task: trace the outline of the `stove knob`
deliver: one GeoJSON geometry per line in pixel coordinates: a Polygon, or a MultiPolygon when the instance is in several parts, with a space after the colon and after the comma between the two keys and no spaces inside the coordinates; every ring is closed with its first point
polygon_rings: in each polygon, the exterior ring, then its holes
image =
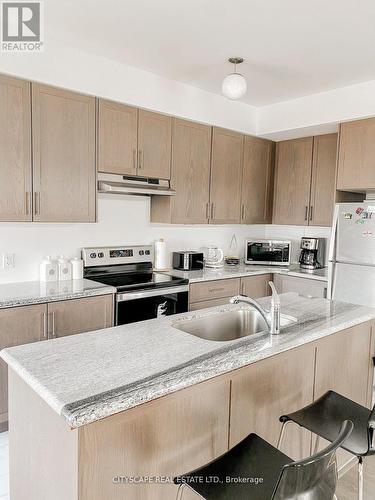
{"type": "Polygon", "coordinates": [[[146,250],[145,253],[146,255],[150,255],[150,251],[148,250],[146,250]]]}
{"type": "Polygon", "coordinates": [[[139,255],[144,255],[144,251],[142,250],[140,250],[139,253],[139,255]]]}
{"type": "Polygon", "coordinates": [[[98,257],[101,258],[105,257],[104,256],[104,254],[105,253],[102,252],[98,253],[98,257]]]}
{"type": "Polygon", "coordinates": [[[93,252],[94,253],[90,253],[90,258],[96,258],[97,254],[93,252]]]}

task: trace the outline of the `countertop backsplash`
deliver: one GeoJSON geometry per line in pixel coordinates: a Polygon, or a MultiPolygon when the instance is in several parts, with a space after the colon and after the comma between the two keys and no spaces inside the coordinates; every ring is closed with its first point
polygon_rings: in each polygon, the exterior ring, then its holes
{"type": "Polygon", "coordinates": [[[99,195],[98,204],[98,223],[84,224],[48,223],[0,223],[0,283],[39,280],[39,265],[45,255],[56,256],[62,254],[68,259],[80,256],[80,249],[85,246],[101,246],[131,244],[149,244],[160,238],[165,238],[171,264],[171,252],[182,250],[197,250],[206,245],[213,244],[223,248],[225,254],[230,253],[231,238],[235,233],[237,241],[237,252],[242,259],[244,252],[244,242],[247,237],[256,238],[273,238],[280,237],[293,240],[292,261],[297,262],[299,253],[299,241],[302,236],[320,236],[329,238],[330,228],[308,228],[296,226],[246,225],[175,225],[151,224],[149,221],[150,199],[145,197],[132,197],[99,195]],[[3,254],[15,254],[15,267],[7,269],[3,268],[3,254]]]}

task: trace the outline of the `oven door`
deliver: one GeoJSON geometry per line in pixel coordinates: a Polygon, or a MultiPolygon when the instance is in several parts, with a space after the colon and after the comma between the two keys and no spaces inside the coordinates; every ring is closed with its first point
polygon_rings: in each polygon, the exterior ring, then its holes
{"type": "Polygon", "coordinates": [[[180,286],[121,293],[117,293],[116,304],[116,325],[120,325],[171,315],[188,311],[188,285],[180,286]]]}

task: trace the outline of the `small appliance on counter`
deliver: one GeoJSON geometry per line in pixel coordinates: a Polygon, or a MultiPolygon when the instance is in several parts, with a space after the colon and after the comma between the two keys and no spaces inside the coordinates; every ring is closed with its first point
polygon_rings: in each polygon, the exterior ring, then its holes
{"type": "Polygon", "coordinates": [[[301,250],[299,261],[302,269],[312,270],[324,268],[325,264],[325,254],[326,242],[325,238],[318,238],[302,237],[300,246],[301,250]]]}
{"type": "Polygon", "coordinates": [[[224,253],[222,249],[215,246],[204,247],[204,263],[205,267],[210,268],[222,268],[224,265],[224,253]]]}
{"type": "Polygon", "coordinates": [[[201,270],[203,267],[204,259],[203,252],[191,251],[179,251],[177,252],[173,252],[173,268],[179,270],[188,271],[197,270],[201,270]]]}
{"type": "Polygon", "coordinates": [[[245,264],[254,264],[270,266],[270,265],[281,266],[286,266],[290,265],[291,245],[291,241],[287,240],[258,240],[246,239],[245,244],[245,264]]]}

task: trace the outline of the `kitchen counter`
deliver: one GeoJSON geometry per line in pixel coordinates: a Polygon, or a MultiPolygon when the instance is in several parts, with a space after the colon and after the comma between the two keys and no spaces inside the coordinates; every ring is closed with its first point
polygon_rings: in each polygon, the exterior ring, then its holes
{"type": "Polygon", "coordinates": [[[205,268],[201,270],[193,271],[183,271],[171,269],[167,274],[188,279],[190,283],[202,282],[206,281],[242,277],[258,275],[271,273],[287,275],[312,279],[327,282],[328,278],[328,268],[319,269],[311,271],[301,269],[297,263],[286,267],[250,265],[241,264],[237,266],[230,266],[226,265],[222,268],[215,269],[211,268],[205,268]]]}
{"type": "MultiPolygon", "coordinates": [[[[246,307],[246,305],[227,305],[123,326],[4,349],[0,355],[17,374],[73,428],[79,427],[233,370],[239,368],[375,318],[375,309],[317,298],[313,299],[304,298],[294,293],[280,295],[282,313],[294,316],[298,323],[284,328],[279,336],[271,336],[265,332],[226,342],[209,341],[194,337],[173,327],[179,321],[211,315],[224,311],[246,307]]],[[[260,299],[264,306],[269,306],[269,298],[260,299]]]]}
{"type": "Polygon", "coordinates": [[[34,281],[0,284],[0,309],[21,306],[73,299],[116,293],[116,288],[85,279],[74,280],[58,282],[44,282],[34,281]]]}

